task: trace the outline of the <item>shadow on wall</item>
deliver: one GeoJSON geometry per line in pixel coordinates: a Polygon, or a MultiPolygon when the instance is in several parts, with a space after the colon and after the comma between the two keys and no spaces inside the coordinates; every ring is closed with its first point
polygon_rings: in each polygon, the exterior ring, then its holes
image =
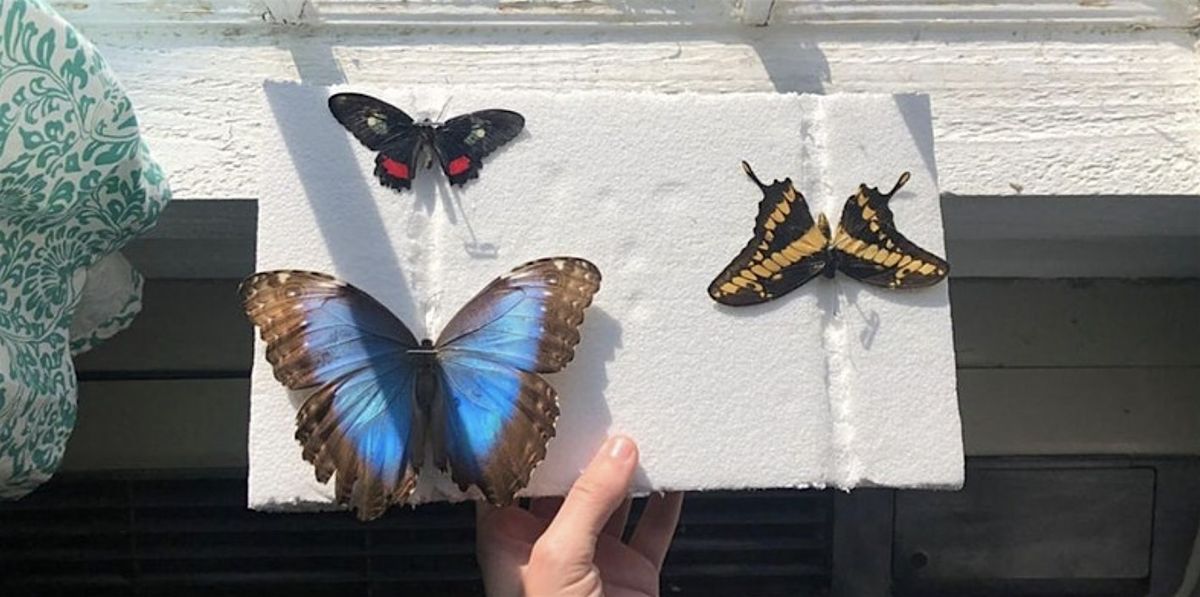
{"type": "Polygon", "coordinates": [[[824,94],[831,79],[830,67],[824,53],[814,42],[796,42],[796,36],[773,35],[767,27],[746,27],[745,32],[745,40],[755,51],[775,90],[781,93],[801,93],[824,94]]]}
{"type": "Polygon", "coordinates": [[[924,101],[905,101],[902,95],[894,95],[893,98],[901,114],[909,134],[915,146],[919,147],[924,167],[933,175],[935,183],[938,178],[932,126],[930,124],[933,118],[930,99],[926,97],[924,101]]]}
{"type": "MultiPolygon", "coordinates": [[[[614,23],[596,19],[597,27],[609,26],[588,36],[587,41],[636,44],[709,41],[727,44],[745,44],[752,48],[776,92],[824,93],[831,77],[829,64],[823,52],[814,41],[798,41],[799,34],[774,28],[743,25],[724,3],[700,3],[693,5],[664,0],[631,0],[606,4],[605,9],[615,8],[640,24],[648,20],[652,26],[623,27],[619,20],[614,23]]],[[[353,58],[345,65],[334,53],[334,45],[346,42],[319,38],[288,36],[278,41],[290,52],[301,82],[313,85],[335,85],[349,82],[346,71],[347,66],[358,66],[353,58]]],[[[577,45],[584,41],[577,28],[555,28],[555,20],[543,20],[542,24],[482,31],[472,39],[459,39],[460,44],[497,45],[577,45]]],[[[355,46],[392,46],[401,48],[429,43],[435,39],[419,33],[405,36],[363,36],[348,44],[355,46]]],[[[430,85],[446,83],[469,84],[469,80],[451,80],[448,73],[442,80],[409,81],[402,64],[397,62],[394,84],[415,83],[430,85]]],[[[575,68],[590,72],[598,66],[582,60],[575,68]]],[[[697,87],[689,91],[703,92],[707,90],[697,87]]],[[[565,22],[570,20],[565,16],[557,20],[565,22]]],[[[586,86],[587,76],[579,80],[586,86]]]]}
{"type": "MultiPolygon", "coordinates": [[[[327,172],[358,172],[360,168],[348,135],[327,135],[327,130],[312,123],[328,119],[325,105],[298,107],[288,103],[291,96],[285,90],[296,85],[292,83],[267,82],[264,86],[265,95],[289,154],[286,158],[298,163],[322,163],[326,166],[313,172],[302,168],[297,171],[305,195],[335,266],[340,273],[355,272],[362,268],[364,256],[357,251],[341,251],[345,247],[381,247],[369,256],[373,269],[396,282],[395,287],[401,289],[407,288],[405,273],[395,250],[381,250],[392,245],[365,176],[328,176],[327,172]],[[347,207],[355,204],[367,204],[360,207],[347,207]],[[319,151],[320,158],[309,155],[319,151]]],[[[401,313],[415,312],[412,296],[405,294],[394,307],[401,313]]]]}

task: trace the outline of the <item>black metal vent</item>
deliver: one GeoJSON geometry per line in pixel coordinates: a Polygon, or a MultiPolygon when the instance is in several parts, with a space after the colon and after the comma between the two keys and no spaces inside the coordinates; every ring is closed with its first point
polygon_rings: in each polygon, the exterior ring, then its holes
{"type": "MultiPolygon", "coordinates": [[[[474,557],[474,515],[471,505],[428,505],[415,509],[397,509],[367,525],[342,512],[299,515],[257,513],[245,509],[245,479],[72,479],[60,477],[21,501],[0,504],[0,594],[17,597],[32,595],[152,595],[261,596],[278,594],[355,596],[398,595],[481,595],[482,589],[474,557]]],[[[825,490],[694,493],[686,498],[683,519],[664,572],[663,595],[827,595],[831,579],[832,494],[825,490]]]]}

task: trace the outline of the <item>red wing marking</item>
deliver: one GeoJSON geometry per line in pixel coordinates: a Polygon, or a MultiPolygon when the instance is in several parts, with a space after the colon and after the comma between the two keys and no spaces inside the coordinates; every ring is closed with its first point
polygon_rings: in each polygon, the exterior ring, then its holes
{"type": "Polygon", "coordinates": [[[450,176],[455,176],[467,171],[470,167],[471,161],[469,157],[464,155],[457,158],[449,162],[447,169],[450,176]]]}
{"type": "Polygon", "coordinates": [[[410,171],[407,164],[390,159],[392,158],[385,157],[382,162],[382,165],[385,171],[391,176],[402,179],[408,179],[410,175],[410,171]]]}

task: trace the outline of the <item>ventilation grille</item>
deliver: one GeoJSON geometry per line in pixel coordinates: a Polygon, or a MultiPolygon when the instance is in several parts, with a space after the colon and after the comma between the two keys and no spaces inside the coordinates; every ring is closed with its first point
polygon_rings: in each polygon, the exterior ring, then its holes
{"type": "MultiPolygon", "coordinates": [[[[245,509],[245,479],[64,479],[60,477],[19,502],[0,503],[0,595],[109,595],[194,594],[262,597],[267,594],[310,595],[482,595],[482,588],[474,558],[474,514],[470,504],[433,504],[414,509],[395,508],[379,520],[363,525],[344,512],[297,515],[258,513],[245,509]]],[[[827,593],[830,582],[832,495],[826,491],[764,491],[756,492],[719,492],[689,495],[663,578],[663,595],[786,595],[827,593]]]]}

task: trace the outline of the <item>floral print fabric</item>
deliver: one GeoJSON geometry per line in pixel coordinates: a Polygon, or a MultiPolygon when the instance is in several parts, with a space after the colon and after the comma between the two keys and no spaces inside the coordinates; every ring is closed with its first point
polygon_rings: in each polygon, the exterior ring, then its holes
{"type": "Polygon", "coordinates": [[[153,225],[170,195],[166,180],[141,140],[131,103],[94,47],[40,0],[0,0],[0,498],[18,498],[48,479],[57,468],[75,421],[77,385],[70,354],[84,350],[128,324],[139,304],[141,279],[115,252],[130,239],[153,225]],[[127,289],[122,293],[102,292],[104,305],[85,305],[85,285],[127,289]]]}

